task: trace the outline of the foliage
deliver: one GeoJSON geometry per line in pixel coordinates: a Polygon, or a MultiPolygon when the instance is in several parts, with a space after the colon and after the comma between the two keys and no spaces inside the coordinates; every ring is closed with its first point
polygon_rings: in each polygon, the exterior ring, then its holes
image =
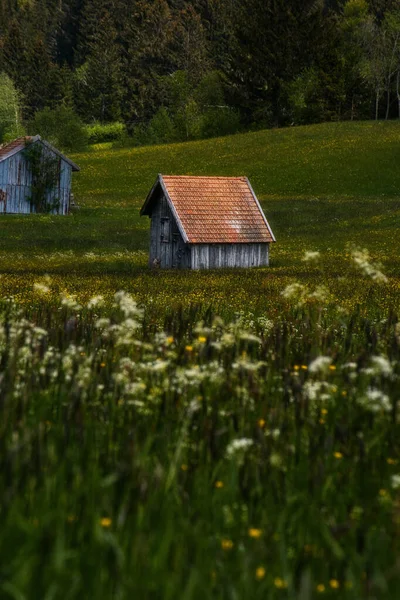
{"type": "Polygon", "coordinates": [[[101,123],[97,122],[90,125],[85,126],[85,130],[87,134],[89,144],[95,144],[113,141],[119,141],[123,139],[126,134],[126,129],[124,124],[119,122],[109,123],[101,123]]]}
{"type": "Polygon", "coordinates": [[[0,67],[12,79],[21,98],[24,121],[31,121],[35,112],[70,105],[85,122],[123,122],[131,134],[135,129],[135,136],[151,138],[148,125],[161,108],[167,109],[179,139],[186,139],[209,136],[218,120],[216,114],[206,116],[205,134],[201,133],[205,106],[197,91],[204,84],[208,89],[207,94],[214,97],[211,106],[223,106],[221,133],[234,130],[238,122],[249,128],[356,118],[397,117],[400,113],[400,60],[398,54],[398,0],[326,0],[212,0],[136,0],[133,4],[120,0],[63,0],[62,5],[54,0],[31,0],[27,2],[8,2],[0,0],[0,23],[2,34],[0,49],[0,67]],[[190,94],[174,101],[165,97],[165,81],[174,78],[176,73],[184,73],[190,94]],[[385,110],[380,106],[383,94],[386,101],[385,110]],[[222,81],[223,95],[217,91],[222,81]]]}
{"type": "Polygon", "coordinates": [[[88,140],[88,134],[80,118],[75,114],[71,108],[62,106],[53,110],[47,108],[42,111],[37,112],[33,120],[30,124],[30,129],[33,135],[39,134],[39,135],[60,149],[65,150],[81,150],[86,147],[88,140]]]}
{"type": "Polygon", "coordinates": [[[0,143],[8,141],[21,136],[25,133],[21,123],[20,112],[20,100],[19,95],[11,79],[2,71],[0,74],[0,143]]]}
{"type": "Polygon", "coordinates": [[[30,203],[36,213],[48,213],[58,208],[60,200],[55,194],[58,188],[59,174],[59,158],[49,151],[39,142],[28,142],[23,152],[27,167],[32,177],[30,189],[31,194],[29,198],[30,203]]]}

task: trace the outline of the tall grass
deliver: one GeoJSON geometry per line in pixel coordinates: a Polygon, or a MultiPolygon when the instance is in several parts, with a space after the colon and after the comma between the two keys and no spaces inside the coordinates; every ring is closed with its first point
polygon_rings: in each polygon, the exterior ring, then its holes
{"type": "MultiPolygon", "coordinates": [[[[23,310],[10,300],[2,303],[0,313],[0,499],[0,597],[20,599],[137,598],[145,599],[264,598],[366,598],[395,599],[400,595],[399,545],[400,475],[399,432],[400,323],[390,308],[384,318],[367,318],[361,306],[349,308],[340,302],[330,303],[328,289],[295,283],[283,289],[281,314],[257,316],[241,311],[229,322],[203,309],[201,323],[195,308],[186,307],[155,322],[146,307],[140,308],[128,293],[116,293],[112,307],[96,296],[82,307],[73,296],[63,293],[58,304],[34,301],[23,310]]],[[[364,254],[354,253],[354,260],[384,294],[386,279],[364,254]]],[[[35,294],[47,298],[49,281],[36,284],[35,294]]]]}

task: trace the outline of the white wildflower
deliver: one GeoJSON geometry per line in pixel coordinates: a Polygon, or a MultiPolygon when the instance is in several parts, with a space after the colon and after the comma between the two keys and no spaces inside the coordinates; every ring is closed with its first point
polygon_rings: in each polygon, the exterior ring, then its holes
{"type": "Polygon", "coordinates": [[[400,474],[393,474],[391,478],[391,486],[393,489],[397,489],[400,488],[400,474]]]}
{"type": "Polygon", "coordinates": [[[372,367],[374,374],[379,374],[384,376],[388,376],[392,375],[393,371],[390,361],[386,358],[382,356],[372,356],[371,359],[372,367]]]}
{"type": "Polygon", "coordinates": [[[229,459],[236,455],[241,453],[245,453],[254,443],[252,439],[246,438],[241,438],[233,440],[229,443],[226,449],[226,454],[229,459]]]}
{"type": "Polygon", "coordinates": [[[365,395],[357,400],[359,404],[366,409],[374,413],[377,413],[382,411],[388,413],[391,411],[392,407],[389,397],[380,390],[373,388],[368,388],[365,395]]]}
{"type": "Polygon", "coordinates": [[[39,293],[44,295],[49,293],[50,292],[50,288],[46,285],[41,283],[35,282],[33,286],[35,292],[39,293]]]}
{"type": "Polygon", "coordinates": [[[384,283],[388,281],[386,276],[382,273],[380,269],[380,265],[373,265],[370,261],[370,256],[368,250],[364,249],[365,250],[353,250],[352,256],[353,261],[366,276],[371,277],[375,281],[379,283],[384,283]]]}
{"type": "Polygon", "coordinates": [[[87,305],[88,310],[89,309],[92,309],[103,306],[104,304],[104,300],[103,296],[99,295],[96,295],[90,299],[87,305]]]}
{"type": "Polygon", "coordinates": [[[320,256],[320,252],[318,251],[306,251],[302,260],[305,262],[317,261],[318,260],[320,256]]]}
{"type": "Polygon", "coordinates": [[[313,360],[309,365],[308,369],[309,373],[315,374],[316,373],[326,371],[331,364],[333,360],[329,357],[324,356],[320,356],[313,360]]]}

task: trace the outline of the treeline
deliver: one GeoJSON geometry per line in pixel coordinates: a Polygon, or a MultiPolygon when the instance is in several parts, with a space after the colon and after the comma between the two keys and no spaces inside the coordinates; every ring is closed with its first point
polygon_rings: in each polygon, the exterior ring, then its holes
{"type": "MultiPolygon", "coordinates": [[[[341,119],[393,118],[400,116],[400,0],[0,0],[0,137],[20,131],[29,123],[51,129],[51,124],[70,123],[75,115],[85,123],[96,125],[87,133],[101,140],[103,130],[99,124],[120,122],[138,143],[200,138],[233,132],[243,128],[277,126],[341,119]]],[[[119,126],[106,128],[110,138],[110,131],[122,131],[119,126]]]]}

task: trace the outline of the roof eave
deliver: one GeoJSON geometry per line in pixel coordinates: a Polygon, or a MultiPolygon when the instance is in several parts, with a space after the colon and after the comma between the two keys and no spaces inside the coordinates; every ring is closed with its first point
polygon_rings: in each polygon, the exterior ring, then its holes
{"type": "Polygon", "coordinates": [[[269,224],[267,220],[257,197],[247,177],[246,176],[246,181],[254,199],[257,205],[263,219],[272,238],[272,242],[276,242],[276,239],[269,224]]]}
{"type": "Polygon", "coordinates": [[[161,176],[162,175],[158,174],[157,178],[149,193],[148,194],[142,207],[140,210],[140,216],[151,216],[151,212],[149,209],[152,198],[155,191],[158,185],[160,185],[160,180],[161,176]]]}
{"type": "Polygon", "coordinates": [[[172,201],[170,197],[166,186],[163,180],[163,176],[159,173],[158,179],[167,200],[170,209],[176,221],[177,226],[185,243],[189,243],[189,239],[184,228],[179,216],[172,201]]]}

